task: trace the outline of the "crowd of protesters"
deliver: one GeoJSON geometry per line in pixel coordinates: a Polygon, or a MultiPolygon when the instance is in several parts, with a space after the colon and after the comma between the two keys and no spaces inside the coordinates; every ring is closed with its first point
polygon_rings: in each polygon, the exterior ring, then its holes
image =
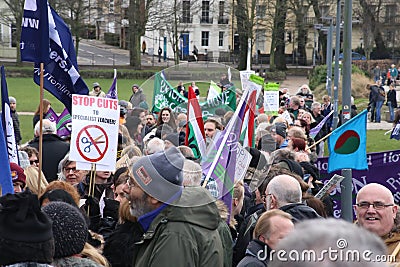
{"type": "MultiPolygon", "coordinates": [[[[152,113],[140,86],[135,84],[129,101],[119,100],[121,105],[116,172],[100,171],[92,172],[78,169],[75,161],[70,161],[68,139],[57,137],[55,123],[45,119],[42,126],[43,140],[42,174],[39,182],[38,142],[39,124],[34,118],[34,139],[20,149],[20,165],[11,163],[11,170],[15,194],[0,197],[0,266],[317,266],[314,261],[303,262],[290,259],[287,263],[278,259],[272,251],[313,250],[317,253],[336,245],[340,238],[349,243],[343,250],[369,249],[372,256],[391,255],[392,263],[400,261],[400,227],[398,207],[389,189],[377,184],[369,184],[359,191],[356,200],[357,225],[331,218],[335,204],[328,192],[321,198],[314,197],[323,186],[319,170],[314,164],[317,158],[324,155],[323,139],[332,129],[332,119],[328,120],[315,136],[310,136],[310,130],[320,123],[333,107],[327,94],[318,102],[307,85],[301,85],[296,95],[289,95],[287,89],[280,90],[280,114],[287,112],[288,117],[257,114],[255,132],[255,147],[246,148],[252,158],[243,180],[232,185],[232,206],[227,208],[219,193],[217,181],[210,179],[206,185],[200,161],[185,143],[187,119],[186,114],[176,114],[167,106],[157,114],[152,113]],[[89,186],[94,182],[94,193],[89,195],[89,186]]],[[[223,111],[204,120],[206,144],[210,145],[229,122],[233,111],[223,111]]],[[[352,262],[345,263],[324,257],[320,260],[330,266],[353,266],[352,262]]],[[[371,263],[362,257],[354,266],[388,266],[387,263],[371,263]]],[[[95,82],[92,95],[103,97],[101,87],[95,82]]],[[[47,111],[50,103],[45,102],[47,111]]]]}

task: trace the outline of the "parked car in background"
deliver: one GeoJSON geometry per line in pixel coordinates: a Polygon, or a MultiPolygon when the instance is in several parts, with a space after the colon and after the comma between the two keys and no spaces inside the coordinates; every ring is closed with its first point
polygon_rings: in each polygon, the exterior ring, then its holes
{"type": "MultiPolygon", "coordinates": [[[[352,52],[352,60],[366,60],[366,56],[363,55],[356,52],[352,52]]],[[[339,55],[339,60],[343,60],[344,56],[343,52],[342,54],[341,52],[339,55]]]]}

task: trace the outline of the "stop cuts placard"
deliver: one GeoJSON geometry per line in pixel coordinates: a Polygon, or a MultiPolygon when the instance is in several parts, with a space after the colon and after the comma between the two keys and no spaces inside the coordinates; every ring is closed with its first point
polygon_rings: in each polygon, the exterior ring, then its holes
{"type": "Polygon", "coordinates": [[[106,166],[110,166],[109,170],[114,170],[116,159],[118,138],[119,116],[120,114],[118,100],[114,99],[88,96],[84,95],[72,95],[72,129],[70,151],[70,160],[87,163],[94,163],[106,166]]]}

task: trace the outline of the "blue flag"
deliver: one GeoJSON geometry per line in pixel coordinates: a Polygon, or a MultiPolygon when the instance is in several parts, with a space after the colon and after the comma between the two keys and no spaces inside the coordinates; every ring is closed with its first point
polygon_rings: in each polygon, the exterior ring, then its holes
{"type": "Polygon", "coordinates": [[[341,169],[350,169],[363,170],[368,169],[366,147],[366,139],[367,117],[367,110],[365,110],[332,132],[328,139],[328,147],[330,155],[328,161],[328,173],[341,169]]]}
{"type": "Polygon", "coordinates": [[[8,160],[7,153],[7,147],[5,141],[4,133],[2,127],[0,127],[0,183],[2,191],[1,191],[3,196],[4,195],[8,193],[14,193],[13,183],[12,182],[10,165],[8,160]]]}
{"type": "MultiPolygon", "coordinates": [[[[46,10],[40,9],[38,4],[36,13],[48,13],[48,18],[47,29],[49,44],[47,55],[49,59],[45,62],[44,71],[44,88],[47,90],[63,103],[68,110],[71,112],[72,94],[78,94],[87,95],[89,91],[87,86],[84,82],[79,73],[75,50],[70,30],[59,15],[48,5],[46,10]]],[[[30,31],[28,27],[22,27],[21,39],[23,38],[21,42],[35,44],[39,44],[39,37],[30,31]]],[[[40,66],[41,58],[35,58],[31,53],[29,57],[21,57],[22,60],[30,59],[35,62],[34,75],[34,80],[36,84],[40,85],[40,66]]],[[[37,25],[41,32],[47,31],[41,27],[46,27],[46,23],[41,24],[40,21],[37,25]]],[[[35,6],[31,3],[36,1],[34,0],[26,0],[25,7],[30,6],[35,6]]],[[[30,10],[24,10],[26,13],[30,10]]]]}
{"type": "Polygon", "coordinates": [[[22,27],[20,44],[21,52],[21,60],[26,61],[39,63],[41,62],[45,63],[49,61],[49,32],[48,7],[47,0],[25,0],[24,11],[21,28],[22,27]]]}
{"type": "Polygon", "coordinates": [[[398,123],[397,123],[395,127],[392,129],[392,133],[391,134],[390,139],[393,139],[400,140],[400,122],[398,123]]]}
{"type": "Polygon", "coordinates": [[[14,127],[12,118],[11,113],[9,101],[8,90],[5,73],[4,66],[1,66],[1,87],[2,109],[2,125],[5,141],[7,147],[7,151],[9,162],[13,162],[19,164],[17,144],[15,137],[14,127]]]}

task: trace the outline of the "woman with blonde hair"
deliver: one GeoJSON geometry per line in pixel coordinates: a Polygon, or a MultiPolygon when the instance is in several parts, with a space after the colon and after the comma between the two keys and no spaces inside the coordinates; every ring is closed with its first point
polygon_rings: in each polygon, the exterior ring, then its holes
{"type": "Polygon", "coordinates": [[[40,184],[40,188],[38,191],[39,168],[32,166],[27,166],[29,167],[25,168],[24,172],[26,176],[26,188],[29,188],[32,193],[39,195],[43,192],[44,192],[48,184],[43,172],[41,172],[41,176],[39,186],[40,184]]]}

